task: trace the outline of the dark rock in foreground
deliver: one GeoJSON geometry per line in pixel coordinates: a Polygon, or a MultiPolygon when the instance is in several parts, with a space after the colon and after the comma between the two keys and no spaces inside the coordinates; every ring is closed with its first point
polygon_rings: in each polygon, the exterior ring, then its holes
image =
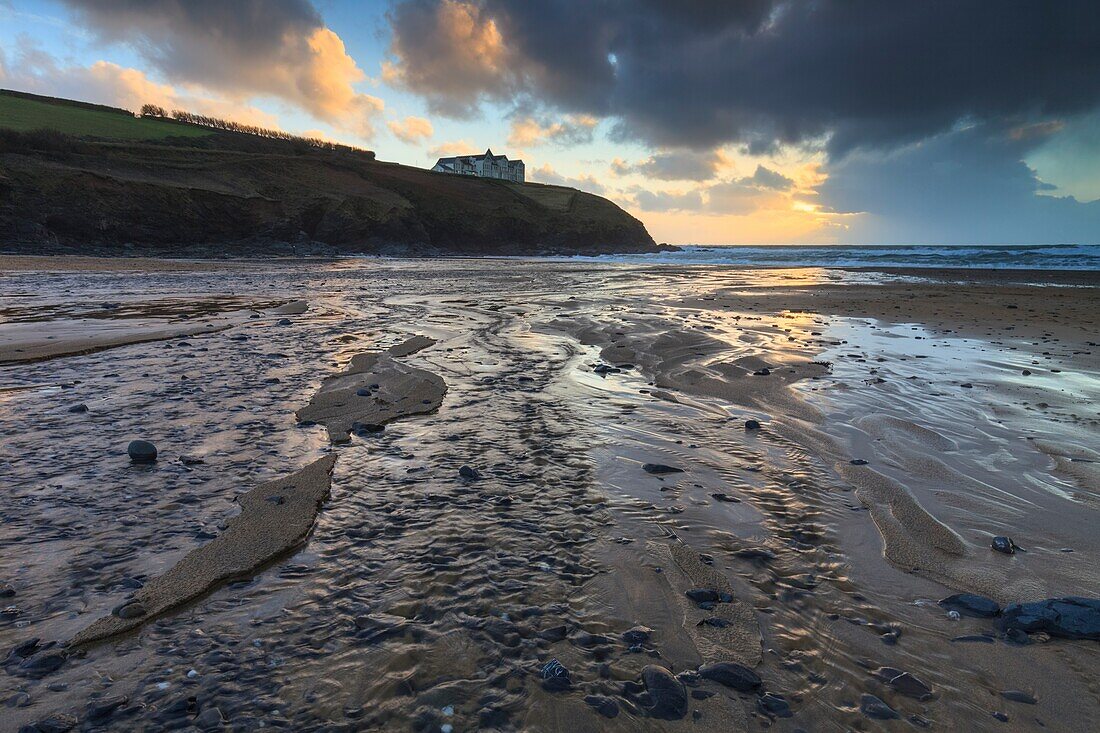
{"type": "Polygon", "coordinates": [[[1071,639],[1100,640],[1100,599],[1079,597],[1064,597],[1029,603],[1011,603],[1002,610],[1001,627],[1005,632],[1020,631],[1027,633],[1044,632],[1056,637],[1071,639]]]}
{"type": "Polygon", "coordinates": [[[891,667],[883,667],[874,672],[875,676],[882,680],[899,693],[922,701],[931,698],[933,693],[932,688],[910,673],[891,667]]]}
{"type": "Polygon", "coordinates": [[[567,668],[557,659],[552,659],[539,670],[543,688],[551,692],[561,692],[570,689],[572,685],[571,680],[571,674],[567,668]]]}
{"type": "Polygon", "coordinates": [[[860,707],[860,711],[868,718],[879,720],[887,720],[900,718],[900,716],[896,711],[878,697],[870,694],[864,694],[861,698],[860,707]]]}
{"type": "Polygon", "coordinates": [[[757,707],[761,712],[770,717],[788,718],[793,715],[788,702],[782,695],[770,692],[766,692],[757,698],[757,707]]]}
{"type": "Polygon", "coordinates": [[[743,665],[731,662],[720,662],[699,667],[698,673],[700,677],[717,682],[740,692],[751,692],[760,688],[762,682],[759,676],[751,669],[743,665]]]}
{"type": "Polygon", "coordinates": [[[642,672],[642,678],[650,704],[646,706],[647,712],[653,717],[662,719],[675,720],[683,718],[686,714],[688,706],[688,699],[685,687],[669,670],[657,665],[647,665],[642,672]]]}
{"type": "Polygon", "coordinates": [[[138,464],[149,464],[154,463],[157,459],[158,451],[154,444],[148,441],[142,440],[134,440],[129,443],[127,450],[129,456],[132,462],[138,464]]]}
{"type": "Polygon", "coordinates": [[[976,594],[956,594],[943,599],[938,602],[940,606],[950,611],[956,611],[963,615],[980,618],[993,618],[1001,612],[1000,605],[991,599],[976,594]]]}
{"type": "Polygon", "coordinates": [[[1028,693],[1020,690],[1005,690],[1000,693],[1004,699],[1024,704],[1033,705],[1038,703],[1037,699],[1028,693]]]}
{"type": "Polygon", "coordinates": [[[674,473],[681,473],[685,470],[675,467],[662,464],[645,463],[642,467],[645,472],[654,475],[660,475],[674,473]]]}
{"type": "Polygon", "coordinates": [[[596,695],[589,695],[584,698],[586,703],[591,706],[601,715],[608,718],[616,718],[620,712],[619,705],[612,699],[604,696],[596,695]]]}

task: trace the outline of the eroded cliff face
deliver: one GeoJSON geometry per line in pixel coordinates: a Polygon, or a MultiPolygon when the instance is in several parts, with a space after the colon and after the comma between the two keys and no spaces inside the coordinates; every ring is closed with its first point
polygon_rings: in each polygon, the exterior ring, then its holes
{"type": "Polygon", "coordinates": [[[646,252],[657,248],[642,223],[606,199],[569,188],[452,176],[348,155],[281,148],[260,151],[75,140],[52,149],[37,149],[31,144],[7,144],[0,152],[0,249],[18,252],[74,252],[94,254],[173,254],[188,256],[309,253],[456,254],[521,254],[646,252]]]}

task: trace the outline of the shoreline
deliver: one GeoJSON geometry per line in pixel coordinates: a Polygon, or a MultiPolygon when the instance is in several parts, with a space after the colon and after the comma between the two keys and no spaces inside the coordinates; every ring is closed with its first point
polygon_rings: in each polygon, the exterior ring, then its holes
{"type": "Polygon", "coordinates": [[[726,263],[620,262],[603,260],[596,263],[586,259],[605,255],[573,255],[564,258],[560,256],[442,255],[409,256],[377,254],[302,256],[286,255],[214,258],[149,256],[143,255],[90,256],[63,254],[32,255],[0,253],[0,272],[66,272],[70,271],[135,272],[155,270],[173,271],[216,270],[223,266],[243,268],[277,265],[376,262],[429,261],[433,260],[470,262],[499,261],[507,262],[586,263],[615,266],[758,271],[801,269],[816,269],[860,273],[877,273],[906,277],[921,277],[1024,284],[1051,284],[1100,286],[1100,270],[1070,269],[976,268],[827,265],[751,265],[726,263]],[[43,269],[46,264],[59,264],[59,269],[43,269]]]}

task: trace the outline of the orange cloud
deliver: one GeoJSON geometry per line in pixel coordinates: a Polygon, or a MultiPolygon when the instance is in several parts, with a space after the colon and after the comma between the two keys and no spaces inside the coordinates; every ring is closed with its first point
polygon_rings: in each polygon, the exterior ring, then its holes
{"type": "Polygon", "coordinates": [[[483,152],[476,149],[475,146],[464,139],[444,142],[439,145],[432,148],[427,151],[428,156],[434,158],[458,155],[473,154],[483,152]]]}
{"type": "MultiPolygon", "coordinates": [[[[346,53],[344,42],[330,28],[318,28],[304,41],[309,52],[303,54],[291,54],[295,59],[304,60],[305,64],[289,63],[282,70],[272,68],[272,72],[289,74],[292,78],[285,80],[286,86],[276,88],[289,90],[291,98],[316,117],[353,132],[362,137],[371,137],[373,133],[373,118],[384,109],[384,102],[376,97],[354,91],[353,84],[367,78],[352,57],[346,53]]],[[[288,39],[291,44],[297,43],[288,39]]]]}
{"type": "Polygon", "coordinates": [[[390,120],[387,125],[394,136],[407,143],[414,144],[423,139],[429,138],[435,133],[430,121],[424,118],[409,116],[401,120],[390,120]]]}
{"type": "Polygon", "coordinates": [[[454,116],[468,116],[476,110],[482,90],[501,89],[511,85],[514,74],[502,36],[494,20],[473,3],[456,0],[444,0],[428,13],[405,4],[394,9],[394,19],[406,32],[393,34],[390,50],[394,60],[383,63],[383,81],[426,94],[432,110],[454,116]]]}

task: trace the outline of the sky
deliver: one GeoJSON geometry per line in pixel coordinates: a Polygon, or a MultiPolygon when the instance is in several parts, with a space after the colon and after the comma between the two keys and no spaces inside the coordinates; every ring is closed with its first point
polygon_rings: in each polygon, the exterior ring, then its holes
{"type": "Polygon", "coordinates": [[[656,240],[680,244],[975,244],[1100,243],[1100,6],[1093,0],[926,0],[900,3],[874,0],[425,0],[0,0],[0,87],[138,109],[150,103],[336,140],[375,150],[380,159],[429,168],[438,156],[492,151],[525,160],[528,180],[572,186],[608,197],[642,220],[656,240]]]}

